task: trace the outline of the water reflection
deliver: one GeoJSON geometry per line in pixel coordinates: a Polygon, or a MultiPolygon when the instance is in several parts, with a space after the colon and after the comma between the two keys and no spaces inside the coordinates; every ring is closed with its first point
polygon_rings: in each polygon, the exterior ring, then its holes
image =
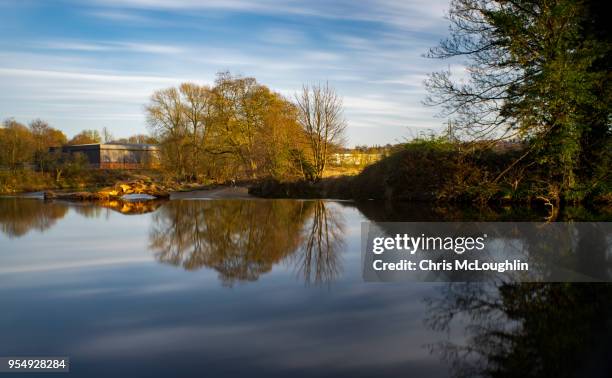
{"type": "Polygon", "coordinates": [[[529,284],[507,283],[499,285],[454,283],[445,285],[437,297],[429,298],[429,315],[427,323],[432,329],[450,332],[454,326],[467,332],[467,342],[460,344],[444,341],[431,348],[450,364],[452,374],[457,377],[576,377],[580,376],[606,377],[612,366],[607,356],[612,345],[612,284],[529,284]]]}
{"type": "Polygon", "coordinates": [[[120,201],[72,202],[53,201],[48,202],[32,199],[9,198],[0,200],[0,230],[11,238],[22,236],[33,229],[43,232],[51,227],[68,213],[69,209],[86,218],[107,218],[109,209],[125,215],[153,213],[149,235],[149,247],[158,261],[191,270],[207,267],[216,270],[223,284],[230,286],[239,281],[254,281],[280,263],[290,264],[298,276],[308,284],[331,283],[341,270],[340,253],[344,245],[344,221],[340,212],[324,201],[269,200],[161,201],[120,201]]]}
{"type": "Polygon", "coordinates": [[[67,206],[55,203],[43,204],[39,200],[33,199],[27,199],[8,198],[0,200],[0,230],[11,238],[21,237],[33,229],[42,232],[50,228],[60,219],[64,217],[68,210],[67,206]]]}
{"type": "MultiPolygon", "coordinates": [[[[410,203],[399,203],[372,201],[367,201],[353,204],[347,204],[347,206],[356,206],[363,215],[373,222],[451,222],[455,221],[478,222],[508,222],[512,221],[521,222],[531,221],[536,222],[543,222],[549,219],[549,211],[545,207],[516,206],[480,206],[465,204],[410,203]]],[[[582,206],[566,206],[557,213],[556,221],[612,221],[612,208],[604,206],[593,208],[582,206]]]]}
{"type": "Polygon", "coordinates": [[[269,272],[273,266],[284,261],[291,261],[306,281],[319,283],[332,280],[339,270],[338,253],[342,244],[343,230],[342,221],[339,214],[332,214],[324,201],[266,200],[243,201],[238,200],[190,201],[177,200],[169,202],[154,214],[149,238],[150,247],[158,261],[182,267],[188,270],[194,270],[206,267],[216,270],[223,284],[230,286],[239,281],[255,281],[263,274],[269,272]]]}
{"type": "Polygon", "coordinates": [[[36,199],[12,198],[0,198],[0,231],[12,238],[22,237],[32,230],[43,232],[51,228],[72,209],[77,213],[88,218],[98,218],[105,214],[108,209],[125,215],[140,214],[152,212],[159,208],[166,201],[127,201],[115,200],[88,202],[43,201],[36,199]]]}
{"type": "MultiPolygon", "coordinates": [[[[356,204],[319,201],[262,201],[258,200],[172,201],[161,203],[98,205],[0,198],[0,230],[12,238],[36,229],[43,231],[65,222],[43,238],[6,239],[0,234],[4,273],[0,293],[4,307],[0,315],[1,355],[27,355],[37,350],[74,357],[74,375],[107,377],[122,371],[125,376],[184,376],[207,370],[213,376],[399,376],[404,375],[445,377],[448,372],[457,376],[522,377],[551,376],[606,376],[612,339],[612,286],[575,284],[397,284],[381,285],[360,283],[359,226],[360,221],[479,220],[541,220],[540,215],[520,208],[513,212],[374,203],[356,204]],[[445,337],[432,330],[450,332],[448,340],[431,347],[453,365],[449,370],[423,347],[445,337]],[[229,291],[209,281],[217,274],[226,285],[261,279],[229,291]],[[334,283],[333,290],[304,289],[294,276],[309,284],[334,283]],[[182,269],[201,269],[200,274],[188,274],[182,269]],[[177,269],[150,262],[152,257],[177,269]],[[83,217],[100,218],[95,222],[82,222],[83,217]],[[120,215],[150,212],[133,218],[120,215]],[[422,327],[427,309],[427,327],[422,327]]],[[[589,250],[602,251],[605,240],[587,229],[574,240],[589,250]]],[[[600,253],[581,257],[598,259],[587,264],[603,268],[600,253]]],[[[584,213],[575,217],[595,221],[593,213],[584,213]]],[[[533,237],[527,243],[546,243],[541,238],[533,237]]]]}
{"type": "Polygon", "coordinates": [[[83,216],[89,218],[100,218],[104,213],[105,209],[116,211],[124,215],[134,215],[150,213],[156,211],[166,200],[127,201],[119,200],[104,200],[102,201],[89,202],[85,201],[70,203],[71,207],[78,213],[83,216]]]}
{"type": "Polygon", "coordinates": [[[328,283],[332,282],[341,270],[339,258],[340,254],[344,247],[344,220],[340,212],[334,212],[327,206],[324,201],[317,201],[312,205],[313,211],[309,224],[305,227],[306,231],[306,237],[299,250],[294,256],[293,261],[298,272],[298,275],[302,277],[307,284],[313,283],[315,284],[328,283]]]}

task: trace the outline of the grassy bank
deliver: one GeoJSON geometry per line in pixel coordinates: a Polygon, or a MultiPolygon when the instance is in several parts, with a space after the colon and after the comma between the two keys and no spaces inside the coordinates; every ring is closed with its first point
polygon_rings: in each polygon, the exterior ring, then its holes
{"type": "Polygon", "coordinates": [[[370,199],[398,201],[417,201],[471,203],[527,203],[536,202],[553,203],[564,202],[612,202],[612,187],[609,179],[593,179],[578,186],[570,199],[563,197],[552,180],[547,175],[546,169],[527,159],[520,159],[525,153],[527,147],[519,144],[479,144],[451,143],[438,138],[411,142],[398,147],[390,156],[365,168],[359,175],[327,178],[315,183],[303,181],[291,182],[265,181],[253,186],[250,193],[258,196],[272,198],[330,198],[363,200],[370,199]]]}

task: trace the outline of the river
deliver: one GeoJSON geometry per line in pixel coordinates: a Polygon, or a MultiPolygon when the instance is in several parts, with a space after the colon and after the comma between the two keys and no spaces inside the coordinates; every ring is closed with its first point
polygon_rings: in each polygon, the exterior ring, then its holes
{"type": "MultiPolygon", "coordinates": [[[[0,356],[69,356],[71,376],[102,377],[116,376],[141,377],[203,376],[212,377],[384,377],[389,376],[444,377],[463,374],[470,376],[514,372],[523,376],[535,376],[544,369],[553,369],[563,376],[579,376],[586,371],[594,377],[608,369],[604,336],[610,331],[612,292],[608,284],[524,284],[501,288],[478,284],[412,283],[365,283],[361,275],[360,236],[361,222],[451,220],[543,220],[546,214],[523,208],[487,209],[308,200],[176,200],[161,202],[88,204],[5,198],[0,203],[0,356]]],[[[581,208],[564,211],[564,219],[610,221],[610,216],[581,208]]]]}

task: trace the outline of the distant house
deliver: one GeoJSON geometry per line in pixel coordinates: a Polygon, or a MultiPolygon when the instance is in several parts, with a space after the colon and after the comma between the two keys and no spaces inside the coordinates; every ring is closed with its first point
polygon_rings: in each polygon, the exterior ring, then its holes
{"type": "Polygon", "coordinates": [[[352,150],[348,150],[346,151],[332,154],[330,161],[332,165],[341,166],[362,166],[371,164],[379,160],[384,156],[380,153],[365,153],[352,150]]]}
{"type": "Polygon", "coordinates": [[[61,153],[72,155],[80,154],[86,158],[91,168],[98,169],[127,169],[154,168],[159,166],[159,147],[154,145],[146,144],[133,144],[108,143],[104,144],[95,144],[67,145],[60,147],[51,147],[51,152],[61,151],[61,153]]]}

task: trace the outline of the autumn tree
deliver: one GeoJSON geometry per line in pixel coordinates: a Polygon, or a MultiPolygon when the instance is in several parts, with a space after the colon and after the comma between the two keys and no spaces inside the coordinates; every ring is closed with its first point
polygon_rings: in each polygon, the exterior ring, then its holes
{"type": "Polygon", "coordinates": [[[32,134],[26,126],[12,119],[8,119],[4,121],[3,126],[0,130],[0,164],[8,167],[12,170],[16,170],[24,165],[31,162],[34,154],[34,142],[32,134]]]}
{"type": "Polygon", "coordinates": [[[247,77],[233,76],[228,72],[219,73],[214,88],[215,96],[215,121],[218,128],[218,134],[221,149],[216,152],[230,154],[237,158],[249,176],[253,177],[258,167],[254,157],[255,137],[263,127],[262,116],[267,89],[257,84],[254,78],[247,77]]]}
{"type": "Polygon", "coordinates": [[[143,134],[137,134],[131,136],[127,138],[128,142],[128,143],[139,144],[156,144],[159,142],[154,136],[143,134]]]}
{"type": "Polygon", "coordinates": [[[295,96],[298,113],[298,121],[305,133],[308,141],[315,171],[315,180],[321,179],[325,170],[329,156],[334,146],[340,146],[344,144],[345,130],[347,125],[343,116],[342,100],[335,91],[327,82],[325,85],[321,85],[303,86],[302,92],[295,96]]]}
{"type": "Polygon", "coordinates": [[[40,119],[36,119],[29,123],[29,128],[33,138],[34,156],[34,162],[41,171],[46,169],[51,156],[49,151],[50,147],[58,147],[67,143],[67,137],[63,132],[50,126],[46,121],[40,119]]]}
{"type": "Polygon", "coordinates": [[[296,120],[297,114],[295,106],[279,94],[260,84],[253,78],[232,75],[226,72],[219,74],[213,88],[190,83],[183,83],[177,88],[169,88],[155,93],[146,109],[149,127],[160,141],[163,164],[181,179],[197,180],[199,176],[221,180],[240,177],[254,178],[264,176],[278,177],[298,172],[293,155],[300,150],[303,134],[296,120]]]}
{"type": "Polygon", "coordinates": [[[156,137],[152,135],[140,134],[136,134],[130,136],[126,138],[116,138],[111,141],[115,143],[134,144],[158,144],[159,142],[156,137]]]}
{"type": "Polygon", "coordinates": [[[186,131],[189,139],[187,143],[189,160],[189,165],[191,172],[192,179],[197,178],[199,167],[208,143],[208,136],[210,132],[212,117],[212,99],[213,95],[211,89],[207,86],[202,86],[191,83],[182,83],[179,88],[186,131]]]}
{"type": "Polygon", "coordinates": [[[277,177],[291,173],[296,168],[292,156],[301,146],[302,133],[297,122],[296,107],[281,95],[258,83],[254,78],[237,76],[225,72],[219,74],[213,89],[215,95],[214,104],[215,145],[211,153],[229,155],[239,162],[248,177],[254,177],[262,174],[277,177]]]}
{"type": "Polygon", "coordinates": [[[101,143],[102,139],[98,131],[96,130],[83,130],[68,141],[68,145],[91,144],[101,143]]]}
{"type": "Polygon", "coordinates": [[[308,164],[303,151],[306,141],[305,136],[297,120],[297,109],[295,105],[277,93],[268,92],[262,119],[265,126],[258,136],[255,150],[257,159],[265,175],[276,178],[295,177],[302,177],[306,174],[304,166],[308,164]]]}

